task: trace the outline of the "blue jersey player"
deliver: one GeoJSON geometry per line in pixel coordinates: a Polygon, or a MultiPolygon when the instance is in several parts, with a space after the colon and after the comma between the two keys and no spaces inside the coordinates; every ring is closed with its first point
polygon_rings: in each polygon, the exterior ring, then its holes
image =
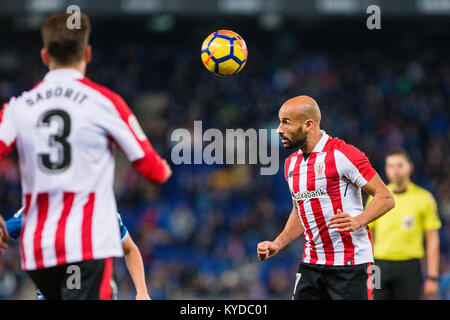
{"type": "MultiPolygon", "coordinates": [[[[144,267],[140,251],[130,236],[128,231],[121,218],[120,214],[117,212],[117,217],[119,225],[122,245],[127,268],[131,276],[137,292],[136,299],[139,300],[149,300],[150,298],[147,291],[144,267]]],[[[23,207],[15,215],[5,222],[10,238],[15,240],[19,238],[21,231],[23,207]]],[[[46,300],[38,288],[37,293],[37,300],[46,300]]]]}

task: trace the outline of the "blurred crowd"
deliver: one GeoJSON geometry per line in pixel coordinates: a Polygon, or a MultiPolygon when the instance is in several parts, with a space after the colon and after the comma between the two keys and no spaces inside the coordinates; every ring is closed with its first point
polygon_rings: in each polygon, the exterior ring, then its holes
{"type": "MultiPolygon", "coordinates": [[[[384,155],[390,148],[402,146],[410,152],[415,166],[413,181],[431,191],[437,199],[443,226],[440,231],[442,260],[439,298],[450,299],[450,164],[448,160],[450,135],[448,114],[450,82],[448,53],[440,47],[419,48],[413,52],[391,49],[391,44],[380,44],[377,49],[303,48],[297,44],[294,36],[271,40],[268,44],[248,36],[249,60],[241,74],[227,78],[211,75],[201,64],[198,43],[176,41],[100,41],[93,42],[94,58],[88,69],[87,76],[121,94],[133,109],[156,150],[169,160],[174,142],[170,141],[170,133],[179,127],[192,130],[194,120],[203,120],[203,129],[216,128],[223,131],[227,128],[276,128],[278,110],[283,101],[295,95],[306,94],[315,98],[322,110],[322,127],[330,135],[339,137],[363,150],[384,179],[384,155]]],[[[282,229],[290,212],[292,203],[282,171],[283,160],[289,153],[280,146],[280,170],[276,176],[261,176],[257,165],[172,165],[173,177],[162,188],[150,185],[137,175],[119,151],[115,186],[119,210],[144,259],[150,295],[155,299],[213,298],[253,299],[290,299],[293,290],[297,266],[302,254],[303,240],[296,241],[274,258],[260,264],[255,253],[258,241],[274,238],[282,229]]],[[[40,41],[37,37],[25,46],[0,46],[0,103],[36,84],[46,72],[39,60],[40,41]]],[[[21,206],[19,174],[16,164],[16,155],[12,154],[0,164],[0,211],[6,219],[21,206]]],[[[21,284],[27,280],[20,268],[18,244],[12,244],[5,255],[0,256],[0,298],[19,298],[24,295],[21,284]]],[[[135,292],[123,260],[116,260],[115,276],[119,287],[119,299],[133,299],[135,292]]]]}

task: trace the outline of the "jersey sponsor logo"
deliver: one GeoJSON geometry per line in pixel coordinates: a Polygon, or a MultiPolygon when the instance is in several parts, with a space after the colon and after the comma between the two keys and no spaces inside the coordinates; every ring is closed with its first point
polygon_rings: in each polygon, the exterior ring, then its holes
{"type": "Polygon", "coordinates": [[[128,119],[128,122],[130,127],[133,131],[138,139],[141,141],[145,141],[147,138],[137,119],[134,115],[130,115],[128,119]]]}
{"type": "Polygon", "coordinates": [[[295,193],[292,191],[291,190],[291,195],[293,199],[297,201],[310,199],[315,198],[323,198],[328,197],[328,193],[325,191],[321,189],[317,189],[319,190],[309,191],[299,192],[295,193]]]}

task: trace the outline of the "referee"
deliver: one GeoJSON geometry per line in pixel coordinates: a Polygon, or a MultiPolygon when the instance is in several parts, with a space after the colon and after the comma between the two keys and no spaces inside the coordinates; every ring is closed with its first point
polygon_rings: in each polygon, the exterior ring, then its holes
{"type": "MultiPolygon", "coordinates": [[[[388,153],[385,160],[385,172],[390,183],[388,187],[394,195],[396,206],[389,214],[383,216],[369,225],[374,237],[374,251],[375,263],[380,269],[381,278],[380,280],[381,288],[374,290],[374,300],[398,299],[413,300],[420,299],[422,292],[422,275],[420,261],[426,251],[427,276],[423,288],[423,296],[428,297],[434,296],[438,288],[439,260],[439,239],[438,230],[441,226],[437,211],[437,205],[431,193],[411,182],[410,177],[413,170],[413,165],[407,152],[401,149],[395,149],[388,153]]],[[[368,198],[367,204],[371,201],[372,197],[368,198]]]]}

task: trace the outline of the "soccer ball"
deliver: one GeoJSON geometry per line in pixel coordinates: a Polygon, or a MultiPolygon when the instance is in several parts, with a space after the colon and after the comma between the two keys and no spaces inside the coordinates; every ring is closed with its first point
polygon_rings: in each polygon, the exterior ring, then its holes
{"type": "Polygon", "coordinates": [[[210,34],[204,41],[202,46],[201,55],[203,63],[208,70],[218,75],[227,76],[235,74],[241,71],[246,63],[248,52],[245,42],[242,37],[233,31],[225,30],[220,30],[210,34]]]}

